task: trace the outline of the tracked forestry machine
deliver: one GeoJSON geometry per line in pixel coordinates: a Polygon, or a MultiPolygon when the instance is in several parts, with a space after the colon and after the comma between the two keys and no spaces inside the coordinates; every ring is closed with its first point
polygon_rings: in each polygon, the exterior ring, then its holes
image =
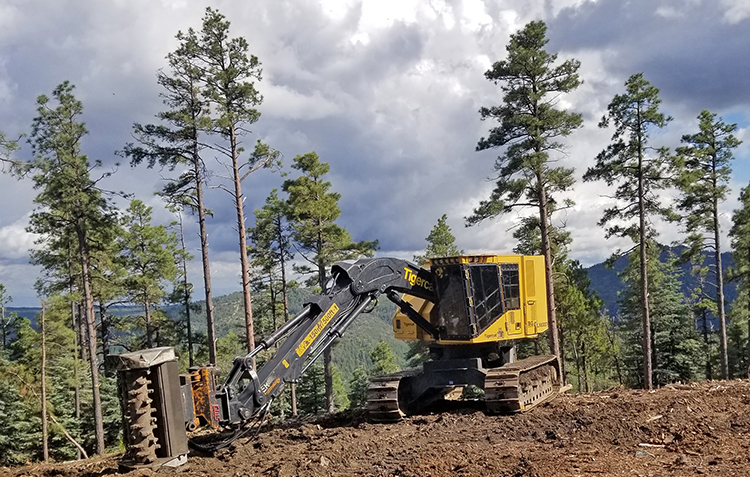
{"type": "Polygon", "coordinates": [[[376,299],[383,295],[399,306],[392,323],[396,339],[426,341],[431,358],[419,369],[372,378],[367,397],[367,408],[370,419],[376,422],[395,422],[407,415],[425,411],[432,403],[469,385],[482,389],[487,413],[509,413],[527,410],[560,392],[560,365],[556,355],[538,355],[517,361],[514,340],[536,337],[548,327],[543,256],[477,255],[434,259],[424,268],[397,258],[370,258],[334,264],[324,290],[306,303],[303,310],[270,336],[261,341],[249,355],[236,358],[223,384],[217,387],[214,366],[192,367],[188,375],[179,375],[176,356],[171,348],[157,348],[120,355],[119,375],[127,451],[121,463],[126,467],[180,465],[186,458],[188,443],[186,432],[206,425],[220,431],[211,437],[190,441],[192,447],[205,452],[216,451],[257,430],[286,385],[298,381],[315,360],[336,341],[357,317],[372,308],[376,299]],[[275,354],[257,371],[252,367],[254,355],[275,348],[275,354]]]}

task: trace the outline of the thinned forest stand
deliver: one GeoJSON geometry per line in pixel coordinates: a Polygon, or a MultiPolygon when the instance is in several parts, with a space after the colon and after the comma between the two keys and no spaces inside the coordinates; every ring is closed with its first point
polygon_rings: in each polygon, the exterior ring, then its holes
{"type": "MultiPolygon", "coordinates": [[[[57,425],[64,435],[74,446],[83,457],[85,460],[89,457],[84,448],[77,442],[73,436],[69,434],[63,425],[56,419],[54,415],[47,411],[46,415],[57,425]]],[[[17,373],[11,372],[11,374],[19,380],[25,387],[25,388],[30,390],[36,397],[40,397],[32,387],[19,375],[17,373]]]]}

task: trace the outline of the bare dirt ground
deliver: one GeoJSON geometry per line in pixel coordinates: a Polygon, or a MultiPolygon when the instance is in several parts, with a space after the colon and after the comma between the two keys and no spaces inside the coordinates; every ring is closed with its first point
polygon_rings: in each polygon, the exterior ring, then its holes
{"type": "Polygon", "coordinates": [[[253,441],[237,443],[233,449],[214,457],[190,456],[188,465],[178,469],[155,472],[143,468],[123,475],[118,472],[118,455],[67,464],[39,465],[0,470],[0,474],[16,477],[96,477],[126,475],[133,477],[150,476],[221,477],[270,476],[531,476],[694,476],[699,475],[750,476],[750,382],[744,381],[717,381],[666,387],[653,392],[617,389],[589,395],[563,395],[524,414],[509,416],[489,416],[477,410],[464,408],[408,418],[398,424],[371,424],[360,414],[342,414],[314,421],[285,423],[263,432],[253,441]]]}

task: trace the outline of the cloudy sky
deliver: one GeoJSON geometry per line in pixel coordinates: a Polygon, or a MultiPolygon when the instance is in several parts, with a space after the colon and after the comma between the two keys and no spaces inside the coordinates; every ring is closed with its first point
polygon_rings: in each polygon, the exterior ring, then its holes
{"type": "MultiPolygon", "coordinates": [[[[532,20],[544,20],[548,24],[549,51],[580,60],[583,86],[563,99],[565,107],[583,114],[584,126],[568,138],[569,148],[558,164],[575,167],[579,182],[569,196],[577,205],[556,220],[573,233],[572,256],[587,265],[599,262],[624,243],[606,239],[596,224],[608,202],[603,184],[580,183],[580,178],[609,140],[612,132],[596,128],[607,105],[631,74],[640,72],[661,91],[664,112],[674,117],[668,128],[652,136],[652,144],[675,147],[683,134],[696,132],[698,112],[706,108],[740,127],[737,137],[746,141],[736,152],[731,198],[723,207],[723,225],[727,226],[740,189],[750,181],[750,7],[750,0],[273,0],[198,2],[185,0],[0,0],[0,130],[12,138],[29,131],[37,95],[48,94],[65,79],[75,84],[90,134],[84,139],[84,152],[112,170],[119,159],[114,153],[129,141],[133,122],[150,123],[162,108],[155,72],[166,67],[165,56],[176,47],[175,33],[191,28],[199,29],[205,6],[213,6],[230,19],[232,36],[244,36],[263,65],[261,118],[244,141],[250,145],[259,137],[282,152],[287,168],[294,156],[315,150],[331,166],[330,181],[342,197],[340,222],[358,240],[380,240],[379,254],[409,258],[425,247],[424,237],[444,212],[461,248],[468,252],[509,253],[515,244],[511,236],[518,214],[465,229],[464,219],[491,190],[492,165],[498,151],[474,152],[477,141],[491,125],[480,121],[478,108],[500,103],[502,94],[482,75],[494,62],[505,58],[508,37],[532,20]]],[[[34,238],[25,232],[35,193],[30,184],[0,174],[0,278],[19,307],[38,303],[32,286],[39,272],[27,262],[34,238]]],[[[216,213],[209,223],[213,281],[216,295],[239,289],[237,237],[231,198],[216,187],[208,191],[209,206],[216,213]]],[[[170,172],[121,165],[105,187],[129,192],[153,206],[157,222],[168,223],[172,218],[153,194],[170,172]]],[[[248,216],[281,181],[279,175],[260,170],[244,182],[248,216]]],[[[222,166],[210,156],[206,161],[214,170],[211,186],[221,184],[222,166]]],[[[666,226],[659,230],[665,243],[679,238],[678,228],[666,226]]],[[[197,226],[188,228],[191,249],[198,255],[197,226]]],[[[199,262],[194,260],[191,281],[201,283],[199,262]]],[[[18,156],[29,157],[27,144],[18,156]]]]}

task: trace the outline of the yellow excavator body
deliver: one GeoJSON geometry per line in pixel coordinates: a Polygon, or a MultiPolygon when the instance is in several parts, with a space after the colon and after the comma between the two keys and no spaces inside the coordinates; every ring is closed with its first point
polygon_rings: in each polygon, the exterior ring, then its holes
{"type": "MultiPolygon", "coordinates": [[[[434,339],[399,309],[393,317],[393,332],[397,339],[409,341],[423,341],[443,345],[461,345],[487,343],[535,337],[548,329],[546,284],[543,256],[505,255],[472,255],[432,259],[423,266],[430,269],[436,280],[437,293],[451,294],[450,303],[453,309],[448,311],[444,305],[441,311],[430,301],[409,295],[403,297],[421,316],[437,328],[449,326],[452,319],[463,322],[458,326],[466,326],[467,333],[456,332],[447,339],[434,339]],[[441,284],[449,274],[454,278],[454,283],[441,284]]],[[[449,299],[441,297],[441,304],[447,303],[449,299]]]]}

